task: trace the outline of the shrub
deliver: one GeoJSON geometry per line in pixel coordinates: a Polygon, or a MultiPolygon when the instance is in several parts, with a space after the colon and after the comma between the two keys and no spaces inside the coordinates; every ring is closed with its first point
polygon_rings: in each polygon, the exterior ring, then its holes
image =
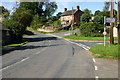
{"type": "Polygon", "coordinates": [[[99,24],[96,24],[92,22],[87,22],[89,23],[81,23],[80,27],[81,35],[82,35],[86,37],[98,37],[103,36],[102,31],[103,33],[103,27],[104,29],[103,25],[99,24]]]}
{"type": "Polygon", "coordinates": [[[51,24],[54,26],[59,26],[60,28],[61,24],[60,20],[56,20],[58,21],[55,21],[51,24]]]}

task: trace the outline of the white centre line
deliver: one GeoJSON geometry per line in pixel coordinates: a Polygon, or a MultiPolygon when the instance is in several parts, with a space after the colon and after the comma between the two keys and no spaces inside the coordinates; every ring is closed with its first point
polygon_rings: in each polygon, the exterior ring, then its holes
{"type": "Polygon", "coordinates": [[[95,70],[98,70],[98,68],[99,67],[95,66],[95,70]]]}
{"type": "Polygon", "coordinates": [[[98,80],[99,77],[97,76],[95,76],[96,80],[98,80]]]}
{"type": "Polygon", "coordinates": [[[31,57],[26,57],[28,58],[22,59],[22,60],[11,65],[3,68],[1,69],[0,70],[1,71],[13,66],[22,62],[30,58],[31,57]]]}
{"type": "Polygon", "coordinates": [[[96,62],[94,58],[93,59],[94,64],[96,62]]]}
{"type": "MultiPolygon", "coordinates": [[[[31,57],[35,55],[33,55],[28,57],[27,57],[21,60],[20,61],[8,66],[1,69],[0,70],[1,71],[11,67],[16,65],[27,60],[31,57]]],[[[39,54],[43,51],[47,49],[47,47],[38,52],[35,54],[39,54]]]]}

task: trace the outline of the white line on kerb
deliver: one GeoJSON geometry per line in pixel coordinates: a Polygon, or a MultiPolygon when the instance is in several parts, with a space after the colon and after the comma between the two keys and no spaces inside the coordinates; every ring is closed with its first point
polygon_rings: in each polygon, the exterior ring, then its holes
{"type": "Polygon", "coordinates": [[[99,67],[95,66],[95,70],[98,70],[98,68],[99,67]]]}
{"type": "MultiPolygon", "coordinates": [[[[77,45],[85,49],[85,50],[89,50],[91,48],[87,46],[80,43],[79,44],[71,41],[67,39],[63,39],[69,42],[77,45]]],[[[52,34],[46,34],[48,35],[60,38],[62,38],[62,37],[52,34]]]]}
{"type": "Polygon", "coordinates": [[[96,62],[94,58],[93,59],[94,64],[96,62]]]}

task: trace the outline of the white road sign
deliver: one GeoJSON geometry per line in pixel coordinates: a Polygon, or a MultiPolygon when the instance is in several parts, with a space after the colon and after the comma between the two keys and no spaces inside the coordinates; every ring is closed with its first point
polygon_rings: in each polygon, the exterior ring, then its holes
{"type": "Polygon", "coordinates": [[[106,22],[109,23],[115,23],[115,18],[106,18],[106,22]]]}
{"type": "Polygon", "coordinates": [[[107,34],[106,30],[104,33],[103,31],[103,35],[107,35],[107,34]]]}

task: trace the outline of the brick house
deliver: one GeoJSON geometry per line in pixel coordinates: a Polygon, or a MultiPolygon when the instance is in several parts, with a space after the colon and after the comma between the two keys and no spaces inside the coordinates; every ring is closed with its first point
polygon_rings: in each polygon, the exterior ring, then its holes
{"type": "Polygon", "coordinates": [[[64,12],[61,14],[60,18],[61,24],[66,26],[71,24],[72,20],[74,21],[74,24],[79,24],[81,15],[83,14],[83,11],[80,10],[79,6],[76,6],[76,9],[71,10],[67,10],[67,8],[64,8],[64,12]]]}

